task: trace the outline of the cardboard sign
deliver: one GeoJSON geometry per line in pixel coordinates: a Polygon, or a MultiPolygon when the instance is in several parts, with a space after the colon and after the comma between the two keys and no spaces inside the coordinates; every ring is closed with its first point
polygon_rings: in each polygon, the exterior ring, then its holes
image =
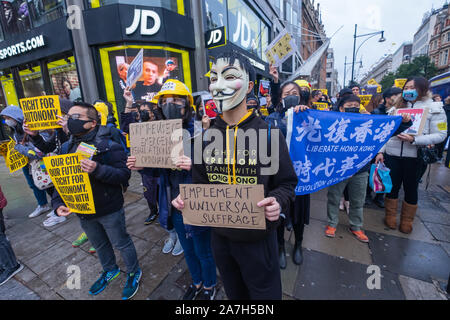
{"type": "Polygon", "coordinates": [[[411,116],[411,120],[413,121],[413,125],[409,128],[403,132],[404,134],[417,135],[421,135],[426,122],[428,113],[428,109],[398,109],[396,113],[397,115],[408,114],[411,116]]]}
{"type": "Polygon", "coordinates": [[[130,147],[131,155],[136,157],[136,167],[167,168],[176,168],[174,161],[183,153],[182,134],[182,119],[168,120],[137,123],[130,124],[129,130],[130,136],[130,147]]]}
{"type": "Polygon", "coordinates": [[[213,184],[180,184],[180,194],[184,202],[183,217],[184,224],[199,226],[203,226],[220,227],[242,229],[256,229],[265,230],[266,226],[264,208],[257,207],[257,203],[264,199],[264,190],[263,185],[235,185],[213,184]]]}
{"type": "Polygon", "coordinates": [[[329,109],[329,105],[326,103],[322,103],[317,102],[313,103],[313,106],[315,106],[317,110],[328,111],[329,109]]]}
{"type": "Polygon", "coordinates": [[[127,82],[126,80],[127,87],[131,87],[141,78],[143,71],[143,62],[144,64],[143,57],[143,50],[142,48],[130,64],[127,73],[127,82]]]}
{"type": "Polygon", "coordinates": [[[269,45],[265,52],[267,58],[270,64],[275,65],[273,66],[278,67],[291,56],[294,52],[296,46],[294,38],[288,33],[287,29],[284,29],[269,45]]]}
{"type": "Polygon", "coordinates": [[[57,116],[61,116],[60,101],[58,95],[51,95],[49,96],[41,96],[29,98],[20,99],[20,105],[23,112],[24,118],[30,130],[43,130],[57,128],[62,128],[57,124],[58,118],[57,116]]]}
{"type": "Polygon", "coordinates": [[[407,79],[395,79],[394,84],[395,87],[399,87],[397,88],[403,89],[403,88],[406,83],[407,79]]]}
{"type": "Polygon", "coordinates": [[[361,101],[361,103],[365,108],[368,105],[372,97],[372,95],[360,95],[359,97],[361,101]]]}
{"type": "Polygon", "coordinates": [[[69,208],[71,212],[82,214],[95,214],[95,208],[93,199],[93,195],[88,173],[82,171],[80,163],[83,157],[79,154],[73,153],[63,155],[47,157],[43,158],[46,169],[49,174],[54,185],[65,204],[69,208]]]}

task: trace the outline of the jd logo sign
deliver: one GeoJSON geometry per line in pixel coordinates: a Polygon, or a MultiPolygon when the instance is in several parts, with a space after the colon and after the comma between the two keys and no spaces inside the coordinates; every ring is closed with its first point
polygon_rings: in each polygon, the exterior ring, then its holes
{"type": "Polygon", "coordinates": [[[161,19],[159,15],[155,11],[151,10],[135,9],[134,12],[134,18],[132,24],[126,28],[126,34],[129,35],[133,34],[138,28],[140,25],[140,35],[154,35],[160,30],[161,26],[161,19]],[[152,28],[148,28],[148,21],[149,17],[154,23],[152,28]]]}
{"type": "Polygon", "coordinates": [[[206,48],[209,49],[221,46],[226,45],[226,32],[225,26],[220,27],[215,29],[209,30],[205,33],[205,36],[206,48]]]}

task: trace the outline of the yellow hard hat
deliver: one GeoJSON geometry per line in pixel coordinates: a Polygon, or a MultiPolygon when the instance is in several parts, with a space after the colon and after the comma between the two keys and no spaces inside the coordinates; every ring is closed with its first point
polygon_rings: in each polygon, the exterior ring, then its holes
{"type": "Polygon", "coordinates": [[[311,92],[311,87],[310,83],[305,80],[295,80],[294,82],[301,87],[308,87],[311,92]]]}
{"type": "Polygon", "coordinates": [[[164,84],[161,89],[154,97],[155,100],[159,100],[159,98],[165,95],[172,95],[185,96],[189,99],[189,103],[191,107],[193,104],[193,97],[190,91],[186,85],[180,81],[178,80],[172,79],[168,79],[164,84]]]}
{"type": "Polygon", "coordinates": [[[104,126],[107,124],[107,118],[109,114],[108,108],[106,104],[102,102],[96,102],[98,103],[94,104],[95,109],[98,111],[101,116],[101,125],[104,126]]]}

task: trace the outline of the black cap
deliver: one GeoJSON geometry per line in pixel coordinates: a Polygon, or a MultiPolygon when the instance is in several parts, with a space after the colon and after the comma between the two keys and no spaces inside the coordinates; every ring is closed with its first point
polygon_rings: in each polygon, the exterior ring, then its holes
{"type": "Polygon", "coordinates": [[[402,89],[401,89],[397,87],[390,87],[392,88],[388,88],[383,94],[383,98],[385,99],[390,97],[394,95],[401,94],[403,92],[402,89]]]}
{"type": "Polygon", "coordinates": [[[345,88],[343,89],[339,92],[339,96],[342,97],[347,94],[353,94],[353,91],[349,88],[345,88]]]}
{"type": "Polygon", "coordinates": [[[340,99],[338,103],[338,107],[343,107],[344,104],[348,102],[356,102],[361,103],[360,98],[358,96],[351,94],[352,95],[347,95],[340,99]]]}

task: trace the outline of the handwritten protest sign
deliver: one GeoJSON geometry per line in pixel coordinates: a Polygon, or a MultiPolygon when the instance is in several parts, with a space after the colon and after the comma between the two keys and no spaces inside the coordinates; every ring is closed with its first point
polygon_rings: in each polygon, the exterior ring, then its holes
{"type": "Polygon", "coordinates": [[[257,203],[264,199],[264,192],[263,185],[236,185],[214,184],[180,184],[180,194],[184,202],[183,217],[184,224],[199,226],[221,227],[243,229],[260,229],[265,230],[266,226],[264,208],[257,207],[257,203]]]}
{"type": "Polygon", "coordinates": [[[403,133],[413,135],[421,135],[426,122],[427,117],[428,113],[428,109],[398,109],[396,113],[397,115],[408,114],[411,116],[411,119],[413,123],[412,126],[405,130],[403,133]]]}
{"type": "Polygon", "coordinates": [[[183,152],[182,137],[182,119],[155,121],[130,124],[129,133],[130,131],[130,149],[131,155],[136,157],[136,167],[169,168],[176,168],[174,161],[183,152]]]}
{"type": "Polygon", "coordinates": [[[41,96],[29,98],[20,99],[20,105],[22,109],[25,120],[30,130],[43,130],[57,128],[62,128],[57,124],[58,118],[57,116],[61,116],[60,101],[58,95],[51,95],[49,96],[41,96]]]}
{"type": "Polygon", "coordinates": [[[10,141],[6,142],[6,151],[5,148],[5,143],[2,143],[2,145],[0,153],[4,156],[6,165],[9,169],[10,173],[12,173],[22,168],[28,164],[28,158],[20,153],[15,149],[15,145],[16,145],[15,141],[11,139],[10,141]]]}
{"type": "Polygon", "coordinates": [[[267,58],[269,63],[277,67],[281,65],[285,61],[293,54],[296,47],[294,38],[290,35],[286,29],[279,33],[277,37],[271,42],[265,52],[267,58]]]}
{"type": "Polygon", "coordinates": [[[73,154],[68,154],[43,158],[46,169],[50,176],[53,183],[62,199],[68,208],[73,212],[81,214],[95,214],[95,209],[91,184],[89,178],[88,173],[82,171],[80,163],[82,156],[79,154],[71,153],[73,154]]]}
{"type": "Polygon", "coordinates": [[[361,103],[365,108],[368,105],[372,97],[372,95],[360,95],[359,97],[361,101],[361,103]]]}
{"type": "Polygon", "coordinates": [[[401,117],[394,116],[369,115],[354,113],[322,112],[315,110],[308,110],[304,112],[295,113],[290,108],[288,115],[287,142],[294,168],[298,178],[298,184],[296,188],[296,195],[309,194],[343,181],[351,177],[369,163],[397,129],[401,122],[401,117]]]}
{"type": "Polygon", "coordinates": [[[130,64],[127,73],[127,79],[126,81],[127,87],[132,87],[141,77],[143,73],[143,49],[141,49],[133,60],[130,64]]]}

